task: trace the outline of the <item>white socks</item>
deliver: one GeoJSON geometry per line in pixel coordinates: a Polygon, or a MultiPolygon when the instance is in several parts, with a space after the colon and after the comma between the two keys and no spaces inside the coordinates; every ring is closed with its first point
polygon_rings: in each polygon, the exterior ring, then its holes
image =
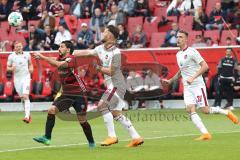
{"type": "Polygon", "coordinates": [[[203,134],[209,133],[208,132],[206,128],[201,119],[196,112],[192,112],[190,115],[192,121],[195,125],[201,132],[203,134]]]}
{"type": "Polygon", "coordinates": [[[132,139],[140,138],[140,136],[137,132],[133,126],[131,122],[128,118],[123,115],[119,115],[119,116],[114,118],[115,120],[120,122],[125,129],[127,130],[130,135],[132,139]]]}
{"type": "Polygon", "coordinates": [[[116,137],[115,128],[114,127],[113,116],[111,112],[106,112],[108,113],[104,113],[103,116],[104,121],[107,128],[109,138],[110,137],[116,137]]]}
{"type": "Polygon", "coordinates": [[[212,114],[218,114],[218,113],[226,115],[228,114],[228,110],[225,110],[218,107],[209,107],[209,113],[212,114]]]}
{"type": "Polygon", "coordinates": [[[30,116],[30,100],[28,99],[29,100],[24,100],[24,104],[25,114],[25,118],[29,118],[30,116]]]}

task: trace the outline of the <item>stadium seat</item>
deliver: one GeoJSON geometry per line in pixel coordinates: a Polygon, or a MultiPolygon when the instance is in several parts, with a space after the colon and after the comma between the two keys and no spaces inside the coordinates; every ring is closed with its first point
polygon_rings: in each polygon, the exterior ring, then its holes
{"type": "Polygon", "coordinates": [[[156,33],[152,33],[151,37],[150,46],[152,48],[157,48],[161,46],[164,42],[166,34],[166,32],[160,32],[156,33]]]}
{"type": "Polygon", "coordinates": [[[153,20],[150,22],[146,19],[145,20],[143,26],[143,30],[147,37],[147,41],[150,42],[152,33],[158,32],[158,23],[157,19],[153,20]]]}
{"type": "Polygon", "coordinates": [[[238,35],[238,33],[237,29],[234,29],[230,31],[232,32],[231,34],[229,30],[223,30],[221,34],[220,45],[226,45],[226,38],[229,37],[233,40],[232,41],[233,45],[236,45],[236,40],[235,40],[238,35]]]}
{"type": "Polygon", "coordinates": [[[189,46],[193,46],[192,45],[195,41],[196,34],[197,35],[202,35],[202,31],[191,31],[190,33],[189,31],[188,42],[189,46]]]}
{"type": "Polygon", "coordinates": [[[179,28],[182,29],[187,30],[185,31],[191,32],[192,31],[193,23],[193,16],[181,16],[179,20],[179,28]]]}
{"type": "Polygon", "coordinates": [[[135,30],[137,25],[143,25],[143,17],[141,16],[137,17],[128,17],[127,29],[130,36],[135,30]]]}
{"type": "Polygon", "coordinates": [[[158,27],[158,31],[161,32],[166,32],[170,30],[171,28],[172,21],[173,22],[177,22],[178,21],[178,17],[176,16],[168,16],[166,17],[168,21],[167,24],[163,25],[158,27]]]}
{"type": "Polygon", "coordinates": [[[219,40],[219,31],[217,30],[207,30],[204,32],[204,36],[205,38],[210,37],[213,41],[214,43],[218,44],[219,40]]]}
{"type": "Polygon", "coordinates": [[[70,8],[71,6],[67,4],[64,4],[64,12],[65,14],[69,14],[70,8]]]}
{"type": "Polygon", "coordinates": [[[154,12],[154,16],[160,17],[165,16],[166,18],[167,14],[166,12],[167,8],[168,7],[158,7],[160,8],[155,8],[154,12]]]}

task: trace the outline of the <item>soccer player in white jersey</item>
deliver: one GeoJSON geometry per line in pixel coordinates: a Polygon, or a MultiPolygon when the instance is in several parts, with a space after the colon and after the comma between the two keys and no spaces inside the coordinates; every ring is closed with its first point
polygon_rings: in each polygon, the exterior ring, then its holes
{"type": "Polygon", "coordinates": [[[75,51],[74,56],[98,56],[102,64],[101,66],[96,65],[96,70],[101,73],[104,74],[104,78],[107,89],[104,93],[101,99],[98,104],[98,108],[101,112],[108,131],[108,137],[100,144],[103,146],[108,146],[119,142],[118,141],[115,131],[114,126],[113,119],[121,123],[131,136],[132,140],[127,146],[130,147],[136,147],[144,142],[133,126],[130,120],[122,114],[122,109],[125,104],[123,99],[126,91],[126,86],[124,78],[121,71],[121,53],[119,49],[115,45],[119,32],[117,28],[111,25],[107,26],[103,34],[103,44],[97,47],[93,50],[75,51]]]}
{"type": "Polygon", "coordinates": [[[181,76],[182,76],[184,87],[184,100],[186,107],[186,109],[190,116],[192,121],[202,134],[202,135],[195,140],[207,140],[211,139],[211,135],[206,128],[196,111],[196,107],[199,106],[202,113],[210,114],[219,113],[225,115],[236,124],[239,123],[238,119],[231,111],[222,109],[217,107],[209,107],[207,98],[206,87],[202,77],[202,74],[208,70],[208,66],[198,51],[194,48],[188,47],[187,43],[188,33],[182,30],[180,30],[177,35],[177,45],[180,49],[177,53],[176,58],[177,56],[177,63],[180,69],[174,77],[169,80],[164,80],[164,84],[170,85],[181,76]]]}
{"type": "Polygon", "coordinates": [[[17,92],[21,99],[21,101],[23,105],[25,113],[25,116],[23,120],[25,123],[29,123],[33,120],[31,120],[30,111],[30,99],[29,101],[30,86],[31,76],[30,75],[33,71],[33,67],[30,54],[27,52],[23,52],[23,44],[20,42],[15,42],[14,47],[14,52],[9,55],[7,63],[7,71],[12,71],[14,74],[14,86],[17,92]]]}

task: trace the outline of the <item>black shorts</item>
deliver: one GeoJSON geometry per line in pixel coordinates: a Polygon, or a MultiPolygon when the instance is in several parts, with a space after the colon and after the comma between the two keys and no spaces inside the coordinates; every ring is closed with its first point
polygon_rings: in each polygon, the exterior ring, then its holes
{"type": "Polygon", "coordinates": [[[78,114],[81,113],[81,114],[86,113],[87,109],[87,105],[85,97],[81,96],[72,96],[62,95],[56,99],[53,103],[52,105],[56,106],[60,112],[61,112],[68,109],[72,106],[73,106],[73,107],[78,114]]]}

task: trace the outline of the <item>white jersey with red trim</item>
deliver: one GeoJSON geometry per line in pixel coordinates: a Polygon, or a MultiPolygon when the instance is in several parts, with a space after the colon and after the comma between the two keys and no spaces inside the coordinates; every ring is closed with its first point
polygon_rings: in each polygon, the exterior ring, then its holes
{"type": "Polygon", "coordinates": [[[200,68],[201,67],[200,64],[204,60],[200,54],[197,50],[191,47],[187,47],[186,49],[178,51],[176,57],[177,57],[177,61],[181,74],[183,81],[184,87],[188,87],[205,86],[202,75],[198,76],[193,82],[190,86],[187,82],[187,80],[188,78],[194,76],[196,73],[200,68]]]}
{"type": "Polygon", "coordinates": [[[23,54],[17,54],[14,52],[12,53],[8,56],[8,58],[7,65],[10,66],[15,66],[14,74],[14,78],[16,81],[16,82],[20,79],[30,79],[29,64],[30,59],[31,61],[31,57],[29,53],[27,52],[23,52],[23,54]]]}
{"type": "Polygon", "coordinates": [[[103,44],[99,46],[97,46],[94,50],[94,54],[97,54],[101,62],[103,67],[109,67],[113,66],[115,69],[115,70],[114,74],[110,76],[106,75],[104,75],[104,77],[105,83],[107,87],[113,86],[118,88],[119,87],[126,87],[125,81],[121,70],[121,53],[119,49],[115,46],[111,46],[110,48],[106,49],[103,44]]]}

